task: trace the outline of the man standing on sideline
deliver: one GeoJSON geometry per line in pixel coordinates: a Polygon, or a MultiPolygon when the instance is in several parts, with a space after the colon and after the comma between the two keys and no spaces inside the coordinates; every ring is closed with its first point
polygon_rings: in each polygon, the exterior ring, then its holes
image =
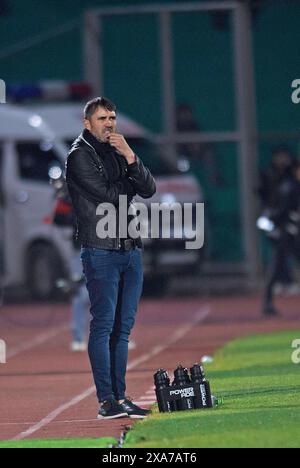
{"type": "MultiPolygon", "coordinates": [[[[109,203],[115,206],[118,219],[119,217],[119,196],[127,196],[128,206],[136,194],[144,198],[151,198],[156,190],[154,178],[128,144],[123,136],[116,132],[116,106],[106,98],[98,97],[87,103],[84,110],[84,131],[73,144],[68,157],[66,171],[66,178],[77,220],[78,231],[77,236],[82,246],[82,261],[91,303],[91,313],[92,317],[89,342],[89,354],[100,407],[98,419],[110,419],[127,416],[134,418],[144,418],[148,411],[138,407],[125,395],[126,388],[125,379],[128,355],[128,343],[142,291],[143,280],[142,257],[142,239],[122,239],[119,232],[116,237],[98,238],[96,230],[97,224],[101,218],[95,214],[100,203],[109,203]]],[[[120,225],[117,218],[116,225],[120,225]]],[[[127,226],[130,220],[128,215],[127,226]]]]}

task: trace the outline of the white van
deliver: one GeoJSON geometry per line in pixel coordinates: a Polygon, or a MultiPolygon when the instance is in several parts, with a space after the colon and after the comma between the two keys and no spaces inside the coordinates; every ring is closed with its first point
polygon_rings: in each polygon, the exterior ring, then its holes
{"type": "MultiPolygon", "coordinates": [[[[52,107],[52,116],[47,116],[49,121],[55,124],[54,128],[34,109],[2,104],[0,108],[0,238],[1,242],[0,255],[0,266],[1,284],[5,287],[27,285],[33,298],[46,299],[53,295],[57,278],[68,275],[69,264],[73,254],[70,228],[56,228],[51,222],[51,216],[55,202],[55,192],[49,182],[49,171],[53,166],[63,170],[70,142],[82,131],[82,107],[80,113],[78,104],[73,111],[66,105],[60,109],[57,105],[52,107]]],[[[145,135],[144,130],[125,116],[119,115],[119,131],[132,138],[139,138],[145,135]]]]}
{"type": "Polygon", "coordinates": [[[61,166],[64,159],[65,147],[56,140],[53,132],[40,117],[33,112],[28,112],[16,106],[5,104],[0,106],[0,180],[2,213],[0,230],[1,234],[1,283],[5,286],[14,286],[28,284],[33,294],[42,298],[45,289],[49,288],[49,274],[44,275],[44,268],[48,266],[42,258],[48,257],[59,258],[52,235],[52,228],[46,221],[46,215],[50,213],[53,205],[53,190],[49,183],[49,167],[54,164],[61,166]],[[46,280],[47,284],[42,283],[46,280]]]}

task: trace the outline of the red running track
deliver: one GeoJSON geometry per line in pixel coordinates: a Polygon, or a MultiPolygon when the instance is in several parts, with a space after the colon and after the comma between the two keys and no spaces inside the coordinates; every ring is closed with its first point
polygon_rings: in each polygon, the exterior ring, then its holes
{"type": "MultiPolygon", "coordinates": [[[[41,439],[48,438],[119,437],[125,426],[133,424],[129,418],[110,421],[99,421],[95,419],[98,409],[87,353],[73,353],[69,351],[70,339],[68,326],[69,312],[67,305],[36,305],[14,306],[10,305],[0,309],[0,338],[7,342],[7,364],[0,364],[0,440],[37,438],[41,439]]],[[[127,393],[137,402],[148,404],[154,401],[153,384],[153,373],[160,367],[164,367],[171,373],[178,364],[191,365],[206,354],[211,354],[231,339],[249,334],[270,332],[289,329],[299,330],[299,298],[286,299],[279,304],[284,312],[279,318],[265,319],[260,314],[260,304],[257,296],[236,298],[219,298],[206,301],[195,298],[185,299],[149,300],[141,302],[137,321],[132,338],[137,346],[131,350],[127,378],[127,393]]]]}

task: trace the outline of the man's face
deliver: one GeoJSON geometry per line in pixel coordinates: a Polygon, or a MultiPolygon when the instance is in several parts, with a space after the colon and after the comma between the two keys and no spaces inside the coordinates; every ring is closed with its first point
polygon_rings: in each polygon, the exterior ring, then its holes
{"type": "Polygon", "coordinates": [[[109,136],[116,131],[116,114],[114,111],[110,111],[102,107],[98,107],[94,114],[92,115],[91,119],[85,119],[84,122],[85,127],[100,141],[105,143],[109,142],[109,136]]]}

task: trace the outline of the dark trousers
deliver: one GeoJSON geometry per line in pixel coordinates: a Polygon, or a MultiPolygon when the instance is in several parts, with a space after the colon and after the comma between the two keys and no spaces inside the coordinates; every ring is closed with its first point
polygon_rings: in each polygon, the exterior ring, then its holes
{"type": "Polygon", "coordinates": [[[127,251],[106,250],[91,248],[82,248],[82,259],[91,305],[91,313],[92,317],[90,329],[89,348],[89,355],[99,402],[115,399],[120,400],[125,398],[126,385],[125,379],[128,356],[128,348],[129,336],[134,324],[139,301],[142,293],[143,281],[142,251],[138,249],[127,251]]]}

